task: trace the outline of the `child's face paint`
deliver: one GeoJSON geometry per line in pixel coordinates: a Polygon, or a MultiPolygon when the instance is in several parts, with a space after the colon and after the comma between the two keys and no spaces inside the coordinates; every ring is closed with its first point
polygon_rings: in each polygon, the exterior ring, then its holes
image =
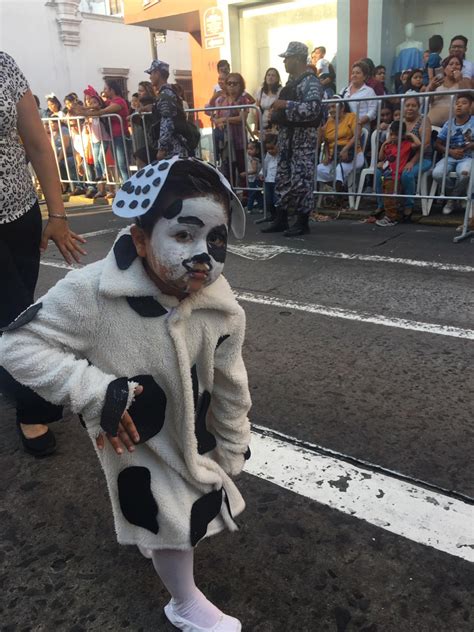
{"type": "Polygon", "coordinates": [[[228,232],[228,219],[226,211],[222,204],[211,197],[184,198],[180,212],[171,219],[163,217],[158,220],[153,229],[147,250],[147,263],[158,277],[168,285],[175,289],[186,292],[194,292],[214,282],[222,272],[226,256],[228,232]]]}

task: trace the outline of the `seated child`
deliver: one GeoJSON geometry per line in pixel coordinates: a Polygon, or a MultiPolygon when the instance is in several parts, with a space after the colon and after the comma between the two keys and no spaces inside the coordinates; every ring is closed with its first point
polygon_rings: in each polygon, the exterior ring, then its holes
{"type": "Polygon", "coordinates": [[[248,171],[240,174],[243,179],[247,175],[248,185],[249,189],[258,189],[248,191],[247,209],[248,213],[254,213],[255,202],[258,210],[263,208],[263,197],[260,190],[261,184],[259,177],[259,175],[261,168],[261,158],[260,141],[249,141],[247,150],[248,160],[248,171]]]}
{"type": "Polygon", "coordinates": [[[260,175],[264,182],[265,198],[266,221],[274,221],[275,217],[275,200],[276,202],[275,185],[278,160],[277,135],[273,134],[268,134],[265,139],[265,145],[266,153],[264,158],[263,165],[260,175]]]}
{"type": "MultiPolygon", "coordinates": [[[[421,145],[420,139],[415,135],[406,133],[406,124],[399,121],[393,121],[390,126],[388,139],[382,145],[379,152],[379,161],[377,164],[376,177],[376,192],[390,194],[394,192],[396,180],[400,181],[403,170],[409,159],[411,152],[421,145]],[[401,130],[401,140],[399,146],[400,128],[401,130]],[[397,170],[397,158],[398,160],[398,173],[397,170]]],[[[379,212],[384,208],[385,214],[383,218],[376,221],[376,225],[384,227],[393,226],[397,224],[399,219],[398,202],[396,197],[389,195],[385,198],[379,197],[377,199],[379,212]]]]}
{"type": "MultiPolygon", "coordinates": [[[[466,196],[471,173],[472,155],[474,148],[474,115],[471,115],[471,110],[474,99],[471,93],[457,94],[454,109],[454,118],[444,124],[436,139],[435,148],[442,157],[435,166],[432,173],[433,180],[441,185],[445,174],[456,173],[456,179],[453,183],[450,177],[446,179],[446,188],[450,188],[453,197],[462,197],[466,196]],[[450,127],[451,127],[447,163],[446,168],[444,156],[450,127]]],[[[459,200],[448,199],[443,208],[443,214],[448,215],[459,206],[459,200]]]]}
{"type": "Polygon", "coordinates": [[[137,219],[120,235],[105,259],[71,272],[8,327],[0,341],[0,362],[16,379],[53,403],[68,405],[81,417],[94,445],[107,480],[118,541],[122,544],[136,544],[151,560],[172,598],[164,610],[168,620],[179,629],[189,631],[238,632],[242,623],[220,611],[195,587],[193,569],[194,548],[202,539],[226,529],[236,530],[234,519],[244,508],[245,502],[231,478],[239,473],[249,455],[250,427],[247,415],[251,403],[241,351],[246,318],[222,272],[230,227],[238,239],[244,236],[245,214],[229,184],[215,168],[199,160],[173,158],[150,164],[126,181],[115,197],[113,208],[118,216],[137,219]]]}

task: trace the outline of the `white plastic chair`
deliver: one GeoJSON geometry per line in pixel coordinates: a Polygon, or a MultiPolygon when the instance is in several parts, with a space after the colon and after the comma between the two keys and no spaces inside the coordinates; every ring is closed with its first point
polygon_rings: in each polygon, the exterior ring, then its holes
{"type": "MultiPolygon", "coordinates": [[[[361,170],[359,181],[357,193],[361,194],[363,192],[365,181],[368,176],[375,176],[375,171],[379,149],[377,145],[377,141],[381,134],[381,131],[373,130],[371,137],[371,161],[369,166],[361,170]]],[[[354,206],[355,210],[359,208],[361,197],[359,194],[356,198],[354,206]]]]}
{"type": "MultiPolygon", "coordinates": [[[[369,134],[368,130],[364,127],[361,132],[361,139],[360,143],[362,152],[365,157],[365,152],[368,140],[369,134]]],[[[347,185],[349,192],[354,185],[357,177],[358,170],[362,173],[364,169],[360,170],[354,169],[349,176],[347,180],[347,185]]],[[[354,209],[357,197],[358,196],[350,195],[349,193],[349,208],[354,209]]]]}

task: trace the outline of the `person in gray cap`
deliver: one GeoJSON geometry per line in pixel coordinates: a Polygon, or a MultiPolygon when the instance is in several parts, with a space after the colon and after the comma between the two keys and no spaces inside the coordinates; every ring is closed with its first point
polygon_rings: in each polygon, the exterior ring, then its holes
{"type": "MultiPolygon", "coordinates": [[[[150,155],[151,161],[169,159],[173,156],[178,155],[183,158],[189,156],[188,141],[184,135],[186,131],[186,116],[184,112],[182,100],[168,82],[169,74],[169,63],[156,59],[151,64],[150,68],[144,71],[150,75],[150,80],[157,96],[152,108],[152,136],[156,144],[153,148],[150,155]]],[[[137,155],[137,157],[144,162],[149,162],[145,156],[137,155]]]]}
{"type": "Polygon", "coordinates": [[[284,60],[285,68],[289,75],[289,80],[272,107],[271,121],[279,126],[278,144],[279,152],[275,191],[276,195],[275,219],[268,227],[262,230],[263,233],[283,232],[285,236],[291,237],[309,233],[309,215],[314,208],[314,194],[315,153],[317,138],[317,129],[320,125],[322,109],[321,102],[323,90],[317,76],[307,68],[308,49],[306,45],[300,42],[290,42],[285,52],[280,55],[284,60]],[[297,216],[292,228],[288,227],[288,210],[293,210],[297,216]]]}

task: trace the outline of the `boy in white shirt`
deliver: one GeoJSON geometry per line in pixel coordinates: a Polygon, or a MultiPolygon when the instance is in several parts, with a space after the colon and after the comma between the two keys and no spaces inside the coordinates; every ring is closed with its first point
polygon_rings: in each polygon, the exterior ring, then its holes
{"type": "Polygon", "coordinates": [[[274,221],[275,215],[275,184],[278,160],[277,136],[274,134],[269,134],[266,136],[265,145],[266,153],[263,162],[262,169],[259,176],[264,180],[266,221],[274,221]]]}

